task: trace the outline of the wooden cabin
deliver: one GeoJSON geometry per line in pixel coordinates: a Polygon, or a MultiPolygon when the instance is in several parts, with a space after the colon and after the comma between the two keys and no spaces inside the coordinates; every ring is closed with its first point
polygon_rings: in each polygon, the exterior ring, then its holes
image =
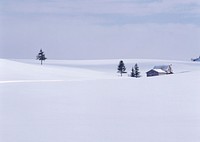
{"type": "Polygon", "coordinates": [[[154,68],[147,72],[146,71],[147,77],[156,76],[168,74],[172,74],[173,72],[172,73],[172,69],[171,65],[162,65],[158,66],[154,66],[154,68]]]}

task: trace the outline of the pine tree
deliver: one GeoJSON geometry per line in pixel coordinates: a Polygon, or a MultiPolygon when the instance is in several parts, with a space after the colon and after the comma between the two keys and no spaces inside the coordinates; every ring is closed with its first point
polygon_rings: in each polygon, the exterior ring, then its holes
{"type": "Polygon", "coordinates": [[[126,68],[124,62],[121,60],[119,63],[118,67],[118,71],[121,75],[122,77],[122,73],[127,73],[125,72],[126,68]]]}
{"type": "Polygon", "coordinates": [[[44,52],[43,52],[41,48],[40,51],[37,56],[36,59],[41,61],[41,66],[42,64],[42,62],[47,59],[45,56],[44,52]]]}
{"type": "Polygon", "coordinates": [[[134,67],[135,71],[135,76],[136,78],[140,77],[139,66],[138,68],[137,62],[134,67]]]}
{"type": "Polygon", "coordinates": [[[134,68],[132,68],[131,75],[131,77],[135,77],[135,72],[134,68]]]}

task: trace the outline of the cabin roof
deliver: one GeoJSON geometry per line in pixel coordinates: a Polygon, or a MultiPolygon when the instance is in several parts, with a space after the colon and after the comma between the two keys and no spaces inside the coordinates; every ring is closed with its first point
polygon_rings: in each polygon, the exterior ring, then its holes
{"type": "Polygon", "coordinates": [[[154,71],[155,72],[162,73],[166,73],[164,70],[160,69],[152,69],[150,70],[146,73],[154,71]]]}
{"type": "Polygon", "coordinates": [[[158,66],[154,66],[153,70],[154,69],[161,69],[165,71],[167,71],[170,67],[170,65],[160,65],[158,66]]]}
{"type": "Polygon", "coordinates": [[[159,73],[165,73],[167,72],[161,69],[152,69],[155,71],[159,73]]]}

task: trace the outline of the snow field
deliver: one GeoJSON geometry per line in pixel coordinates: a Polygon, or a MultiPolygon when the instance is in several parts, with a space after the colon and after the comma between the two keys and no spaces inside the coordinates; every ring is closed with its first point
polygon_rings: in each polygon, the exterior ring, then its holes
{"type": "Polygon", "coordinates": [[[0,140],[3,142],[63,142],[67,141],[72,142],[168,142],[200,142],[200,102],[199,88],[200,78],[200,67],[198,63],[181,62],[173,61],[172,63],[175,74],[148,78],[145,75],[145,71],[152,68],[155,65],[170,63],[172,61],[144,60],[130,60],[124,61],[128,69],[137,62],[142,72],[142,78],[130,78],[125,75],[121,78],[116,72],[118,60],[98,61],[88,61],[83,63],[82,61],[75,61],[70,65],[70,61],[47,61],[45,66],[41,66],[27,60],[22,63],[5,60],[1,60],[0,64],[4,69],[0,74],[0,81],[16,81],[9,83],[0,83],[0,140]]]}

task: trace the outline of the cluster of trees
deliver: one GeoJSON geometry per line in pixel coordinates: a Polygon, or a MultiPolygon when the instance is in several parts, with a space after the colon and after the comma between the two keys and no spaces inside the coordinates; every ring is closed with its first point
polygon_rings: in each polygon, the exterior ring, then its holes
{"type": "MultiPolygon", "coordinates": [[[[135,67],[132,67],[131,73],[130,76],[132,77],[136,77],[136,78],[140,77],[139,67],[137,63],[133,66],[135,67]]],[[[123,73],[127,73],[126,70],[126,68],[124,62],[122,60],[119,62],[118,69],[118,73],[122,74],[121,75],[121,77],[123,73]]]]}

